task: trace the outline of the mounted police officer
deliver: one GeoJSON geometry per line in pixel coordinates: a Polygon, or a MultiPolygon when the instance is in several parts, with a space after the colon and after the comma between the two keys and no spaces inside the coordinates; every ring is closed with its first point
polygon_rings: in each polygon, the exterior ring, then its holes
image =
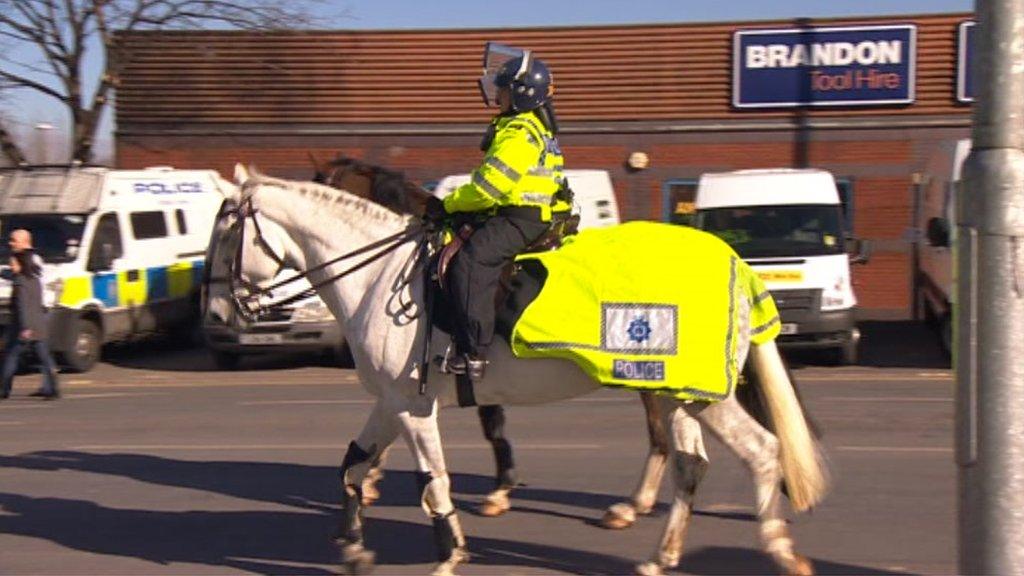
{"type": "MultiPolygon", "coordinates": [[[[473,173],[472,180],[441,201],[431,197],[426,209],[428,219],[476,217],[479,226],[453,260],[448,276],[456,312],[455,340],[458,353],[448,361],[448,372],[467,375],[475,381],[483,377],[488,349],[493,339],[495,322],[495,297],[503,267],[549,230],[553,218],[566,217],[571,209],[571,197],[562,171],[564,162],[556,137],[558,128],[551,100],[554,90],[551,73],[546,65],[527,51],[503,64],[493,79],[499,113],[493,119],[480,148],[486,153],[482,163],[473,173]]],[[[484,86],[485,79],[480,82],[486,96],[489,86],[484,86]]]]}

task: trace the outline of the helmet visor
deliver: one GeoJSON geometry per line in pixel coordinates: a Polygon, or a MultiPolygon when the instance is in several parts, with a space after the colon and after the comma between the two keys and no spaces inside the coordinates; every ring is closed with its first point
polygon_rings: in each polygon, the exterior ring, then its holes
{"type": "Polygon", "coordinates": [[[479,86],[484,104],[488,106],[497,106],[497,87],[495,82],[498,72],[507,61],[524,56],[525,50],[493,42],[487,42],[483,58],[483,72],[479,82],[479,86]]]}

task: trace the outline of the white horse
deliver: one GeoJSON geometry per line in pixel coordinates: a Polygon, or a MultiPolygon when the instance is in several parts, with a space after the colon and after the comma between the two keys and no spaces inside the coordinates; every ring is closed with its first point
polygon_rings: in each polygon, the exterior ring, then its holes
{"type": "MultiPolygon", "coordinates": [[[[359,437],[350,444],[342,464],[343,506],[339,540],[346,569],[360,573],[373,567],[374,554],[363,545],[361,489],[367,473],[400,434],[413,452],[421,491],[421,505],[433,522],[439,558],[435,573],[446,574],[468,558],[465,538],[453,505],[437,420],[439,407],[458,405],[455,379],[431,368],[429,384],[422,394],[419,389],[420,352],[426,333],[421,314],[410,313],[408,302],[423,310],[423,287],[411,265],[417,249],[417,222],[356,196],[323,185],[273,179],[236,167],[241,196],[235,200],[246,218],[235,273],[247,283],[265,283],[274,277],[282,261],[298,270],[313,270],[309,279],[316,285],[345,271],[342,263],[316,268],[325,262],[396,235],[405,240],[376,261],[320,288],[320,295],[345,328],[362,385],[378,399],[359,437]]],[[[695,490],[708,464],[700,424],[704,424],[747,464],[754,478],[762,546],[784,573],[812,574],[810,562],[795,552],[783,514],[780,481],[785,479],[793,505],[799,512],[815,505],[827,491],[827,480],[819,454],[773,341],[752,348],[743,328],[736,365],[744,364],[748,350],[778,436],[771,435],[742,409],[732,394],[717,403],[680,402],[668,397],[654,397],[673,445],[674,498],[660,542],[649,560],[636,566],[639,573],[656,574],[679,563],[695,490]]],[[[479,404],[538,404],[576,397],[593,391],[600,386],[573,363],[562,360],[517,360],[506,345],[493,347],[487,378],[474,387],[479,404]]],[[[431,356],[442,353],[445,343],[441,334],[434,334],[431,356]]],[[[751,303],[740,301],[740,320],[746,325],[751,303]]]]}

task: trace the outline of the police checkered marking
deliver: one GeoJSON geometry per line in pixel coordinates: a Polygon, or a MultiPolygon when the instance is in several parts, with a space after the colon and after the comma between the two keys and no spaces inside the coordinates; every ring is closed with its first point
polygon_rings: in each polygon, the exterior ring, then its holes
{"type": "Polygon", "coordinates": [[[675,355],[678,350],[678,308],[673,305],[631,303],[602,303],[601,349],[607,352],[626,353],[634,355],[675,355]]]}

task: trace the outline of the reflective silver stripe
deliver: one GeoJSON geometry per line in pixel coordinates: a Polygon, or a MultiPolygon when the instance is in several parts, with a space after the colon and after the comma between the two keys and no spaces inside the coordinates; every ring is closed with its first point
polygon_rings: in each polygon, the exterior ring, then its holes
{"type": "Polygon", "coordinates": [[[729,301],[727,335],[725,349],[725,371],[727,387],[725,393],[719,398],[726,398],[732,393],[734,385],[733,378],[733,335],[737,302],[736,291],[737,273],[738,257],[730,255],[729,301]]]}
{"type": "Polygon", "coordinates": [[[514,182],[518,182],[522,178],[522,174],[506,164],[504,161],[499,158],[491,156],[487,158],[485,162],[488,165],[494,168],[500,172],[505,176],[514,182]]]}
{"type": "Polygon", "coordinates": [[[527,174],[531,176],[551,177],[555,175],[555,170],[541,166],[537,166],[529,170],[527,174]]]}
{"type": "Polygon", "coordinates": [[[539,204],[551,205],[553,194],[548,194],[527,192],[520,194],[520,198],[524,201],[539,204]]]}
{"type": "Polygon", "coordinates": [[[764,291],[756,296],[753,300],[753,304],[755,305],[759,304],[771,296],[770,292],[764,291]]]}
{"type": "Polygon", "coordinates": [[[779,316],[775,316],[769,321],[762,325],[752,329],[750,335],[757,335],[762,333],[768,330],[780,322],[779,316]]]}
{"type": "Polygon", "coordinates": [[[474,171],[472,179],[473,183],[482,189],[494,199],[499,200],[503,198],[505,194],[488,181],[478,171],[474,171]]]}

